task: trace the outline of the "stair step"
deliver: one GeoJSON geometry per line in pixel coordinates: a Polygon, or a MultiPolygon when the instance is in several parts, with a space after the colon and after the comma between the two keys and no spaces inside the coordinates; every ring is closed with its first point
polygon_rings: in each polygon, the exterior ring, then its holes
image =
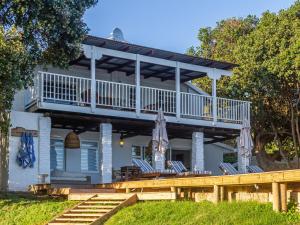
{"type": "Polygon", "coordinates": [[[98,201],[100,200],[96,201],[89,201],[91,200],[83,202],[86,204],[113,204],[117,205],[123,202],[121,201],[98,201]]]}
{"type": "Polygon", "coordinates": [[[71,223],[65,222],[51,222],[47,224],[49,225],[88,225],[91,223],[87,222],[89,223],[77,222],[75,221],[71,223]]]}
{"type": "Polygon", "coordinates": [[[80,222],[91,222],[95,221],[95,218],[72,218],[58,217],[60,218],[56,218],[54,222],[58,221],[73,222],[77,221],[80,222]]]}
{"type": "Polygon", "coordinates": [[[66,213],[62,215],[65,217],[99,217],[105,214],[106,213],[66,213]]]}
{"type": "Polygon", "coordinates": [[[84,209],[112,209],[116,207],[115,205],[80,205],[75,208],[84,209]]]}
{"type": "Polygon", "coordinates": [[[105,213],[111,210],[112,209],[72,209],[68,212],[74,213],[73,212],[83,213],[87,212],[87,213],[91,212],[100,213],[105,213]]]}
{"type": "Polygon", "coordinates": [[[119,198],[113,199],[115,198],[109,198],[97,197],[93,197],[89,200],[107,201],[123,201],[127,200],[123,198],[119,198]]]}

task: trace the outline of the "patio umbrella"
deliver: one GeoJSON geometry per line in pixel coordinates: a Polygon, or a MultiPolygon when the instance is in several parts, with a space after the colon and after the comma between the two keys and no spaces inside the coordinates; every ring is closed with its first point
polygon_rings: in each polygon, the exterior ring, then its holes
{"type": "Polygon", "coordinates": [[[246,167],[250,165],[251,156],[252,156],[253,143],[251,135],[250,130],[251,129],[249,121],[245,119],[243,122],[243,123],[239,139],[239,144],[238,142],[239,149],[239,153],[241,162],[238,164],[240,164],[239,169],[241,169],[241,172],[247,172],[247,168],[246,167]]]}
{"type": "Polygon", "coordinates": [[[155,128],[153,129],[152,138],[152,147],[154,155],[154,163],[155,169],[164,170],[165,166],[165,153],[168,146],[169,142],[166,129],[166,121],[163,113],[161,109],[159,109],[155,122],[155,128]]]}

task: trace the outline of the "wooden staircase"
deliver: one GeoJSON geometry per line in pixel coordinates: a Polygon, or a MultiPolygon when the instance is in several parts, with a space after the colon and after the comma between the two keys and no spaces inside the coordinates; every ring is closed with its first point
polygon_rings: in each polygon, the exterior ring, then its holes
{"type": "Polygon", "coordinates": [[[68,210],[58,216],[48,223],[50,225],[98,225],[102,224],[109,218],[119,210],[124,207],[137,203],[137,194],[128,195],[124,195],[116,193],[111,193],[106,195],[108,196],[103,198],[103,194],[100,196],[96,194],[87,200],[80,203],[71,209],[68,210]]]}

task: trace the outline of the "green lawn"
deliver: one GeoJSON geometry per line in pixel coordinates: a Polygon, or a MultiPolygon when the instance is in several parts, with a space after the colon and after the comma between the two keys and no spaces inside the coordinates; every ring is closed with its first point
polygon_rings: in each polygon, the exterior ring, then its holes
{"type": "Polygon", "coordinates": [[[300,218],[299,214],[290,212],[285,214],[276,213],[272,211],[271,204],[261,204],[253,202],[235,203],[221,203],[217,205],[207,202],[196,203],[195,202],[184,202],[151,202],[139,203],[130,207],[123,209],[106,222],[105,225],[184,225],[291,225],[300,224],[300,218]]]}
{"type": "Polygon", "coordinates": [[[56,215],[61,212],[65,209],[70,207],[77,202],[68,201],[60,198],[54,198],[56,199],[45,197],[38,197],[29,195],[13,193],[1,194],[0,192],[0,225],[40,225],[44,224],[56,215]]]}

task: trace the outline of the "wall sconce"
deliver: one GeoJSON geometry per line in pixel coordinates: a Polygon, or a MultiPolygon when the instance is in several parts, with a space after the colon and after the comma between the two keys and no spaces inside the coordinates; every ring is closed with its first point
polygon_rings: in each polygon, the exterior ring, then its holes
{"type": "Polygon", "coordinates": [[[123,134],[121,132],[120,140],[119,141],[120,147],[123,147],[125,143],[124,140],[123,134]]]}

